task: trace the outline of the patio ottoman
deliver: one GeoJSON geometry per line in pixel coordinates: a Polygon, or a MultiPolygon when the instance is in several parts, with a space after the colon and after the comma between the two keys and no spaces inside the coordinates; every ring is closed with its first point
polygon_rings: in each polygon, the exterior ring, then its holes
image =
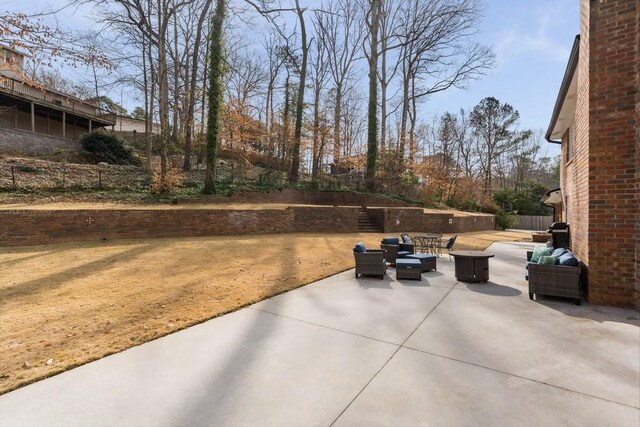
{"type": "Polygon", "coordinates": [[[421,276],[422,264],[419,259],[404,258],[402,259],[396,259],[396,279],[412,279],[421,280],[421,276]]]}
{"type": "Polygon", "coordinates": [[[437,265],[436,263],[437,257],[436,255],[421,253],[415,254],[410,254],[406,256],[406,259],[418,259],[421,263],[421,271],[423,272],[431,270],[437,270],[437,265]]]}

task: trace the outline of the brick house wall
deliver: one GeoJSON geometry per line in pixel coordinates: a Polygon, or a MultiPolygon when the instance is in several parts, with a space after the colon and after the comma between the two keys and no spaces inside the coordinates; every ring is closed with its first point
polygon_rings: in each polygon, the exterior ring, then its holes
{"type": "Polygon", "coordinates": [[[639,213],[638,209],[638,129],[638,64],[639,60],[638,29],[640,18],[640,2],[626,0],[601,0],[589,2],[588,48],[589,56],[589,169],[588,191],[589,197],[589,245],[588,250],[589,272],[589,301],[598,304],[638,308],[638,262],[637,258],[639,213]]]}
{"type": "Polygon", "coordinates": [[[571,240],[571,249],[583,262],[588,271],[589,261],[589,241],[588,237],[589,225],[588,219],[589,207],[589,73],[589,0],[580,0],[581,23],[578,65],[576,70],[577,86],[577,93],[576,110],[573,124],[563,137],[562,144],[562,157],[561,186],[563,190],[564,204],[564,220],[570,224],[571,240]],[[573,140],[570,152],[568,141],[571,136],[573,140]]]}
{"type": "MultiPolygon", "coordinates": [[[[640,34],[640,2],[627,0],[580,0],[580,31],[577,62],[570,89],[575,81],[575,109],[570,123],[558,119],[557,109],[552,120],[555,139],[562,133],[562,158],[560,175],[564,207],[562,217],[571,226],[571,249],[583,261],[585,268],[583,276],[588,290],[588,301],[597,304],[639,309],[640,224],[640,134],[638,119],[640,115],[640,34]]],[[[563,102],[571,105],[572,98],[565,92],[566,76],[559,96],[566,96],[563,102]]],[[[573,55],[569,62],[573,64],[573,55]]]]}
{"type": "MultiPolygon", "coordinates": [[[[636,310],[640,310],[640,225],[640,200],[638,200],[636,209],[637,210],[635,234],[636,238],[636,265],[635,276],[636,310]]],[[[636,193],[636,197],[640,199],[640,123],[636,123],[636,193]]],[[[636,117],[640,110],[640,76],[640,60],[636,57],[636,74],[637,78],[636,85],[636,117]]],[[[636,9],[637,15],[636,21],[637,25],[636,34],[636,47],[640,46],[640,7],[636,9]]]]}

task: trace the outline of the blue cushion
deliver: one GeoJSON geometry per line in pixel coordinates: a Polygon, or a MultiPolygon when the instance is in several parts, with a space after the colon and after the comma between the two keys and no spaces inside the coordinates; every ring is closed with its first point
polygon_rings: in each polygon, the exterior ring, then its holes
{"type": "Polygon", "coordinates": [[[398,251],[397,256],[397,258],[403,258],[407,256],[408,255],[412,254],[412,252],[406,251],[398,251]]]}
{"type": "Polygon", "coordinates": [[[567,250],[566,248],[556,248],[552,253],[551,255],[558,258],[568,251],[567,250]]]}
{"type": "Polygon", "coordinates": [[[436,255],[427,254],[423,253],[420,253],[416,254],[412,254],[406,255],[406,258],[411,259],[428,260],[437,258],[436,255]]]}
{"type": "Polygon", "coordinates": [[[577,259],[571,252],[567,251],[566,253],[562,255],[559,259],[559,264],[565,266],[578,266],[579,264],[578,260],[577,259]]]}
{"type": "Polygon", "coordinates": [[[404,258],[406,259],[398,259],[396,263],[396,268],[400,267],[400,268],[404,267],[415,266],[421,267],[421,263],[420,260],[416,259],[404,258]]]}
{"type": "Polygon", "coordinates": [[[394,245],[399,245],[399,238],[395,237],[384,237],[381,243],[383,244],[394,245]]]}
{"type": "Polygon", "coordinates": [[[366,252],[366,248],[363,242],[358,242],[354,248],[354,252],[361,253],[362,253],[366,252]]]}

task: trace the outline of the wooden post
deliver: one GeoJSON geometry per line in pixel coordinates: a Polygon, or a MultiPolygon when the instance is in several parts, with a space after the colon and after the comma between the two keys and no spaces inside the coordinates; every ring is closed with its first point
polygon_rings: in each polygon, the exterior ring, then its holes
{"type": "Polygon", "coordinates": [[[14,128],[17,129],[18,129],[18,105],[16,102],[15,107],[15,111],[14,124],[14,128]]]}
{"type": "Polygon", "coordinates": [[[62,113],[62,138],[66,138],[66,113],[64,110],[62,113]]]}
{"type": "Polygon", "coordinates": [[[35,107],[33,102],[30,103],[31,111],[31,131],[34,132],[35,132],[35,107]]]}
{"type": "Polygon", "coordinates": [[[93,131],[92,130],[92,119],[89,119],[89,132],[93,131]]]}

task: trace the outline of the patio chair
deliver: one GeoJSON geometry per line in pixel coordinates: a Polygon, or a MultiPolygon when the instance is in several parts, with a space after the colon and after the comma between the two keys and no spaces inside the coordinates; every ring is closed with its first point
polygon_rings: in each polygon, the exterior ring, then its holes
{"type": "Polygon", "coordinates": [[[356,264],[355,269],[355,275],[357,279],[359,275],[371,275],[378,276],[383,280],[386,270],[385,251],[381,249],[379,250],[375,249],[371,250],[366,248],[363,242],[359,242],[353,249],[356,264]]]}
{"type": "Polygon", "coordinates": [[[385,237],[382,241],[380,247],[387,252],[385,254],[387,262],[395,266],[397,258],[404,258],[407,254],[415,253],[415,245],[412,243],[408,243],[400,242],[400,239],[396,237],[385,237]]]}
{"type": "Polygon", "coordinates": [[[434,253],[438,255],[438,256],[442,255],[442,250],[445,249],[449,255],[450,260],[451,259],[451,255],[450,254],[451,250],[453,250],[455,242],[457,238],[457,234],[452,236],[445,242],[443,244],[443,240],[438,241],[434,247],[434,253]]]}

